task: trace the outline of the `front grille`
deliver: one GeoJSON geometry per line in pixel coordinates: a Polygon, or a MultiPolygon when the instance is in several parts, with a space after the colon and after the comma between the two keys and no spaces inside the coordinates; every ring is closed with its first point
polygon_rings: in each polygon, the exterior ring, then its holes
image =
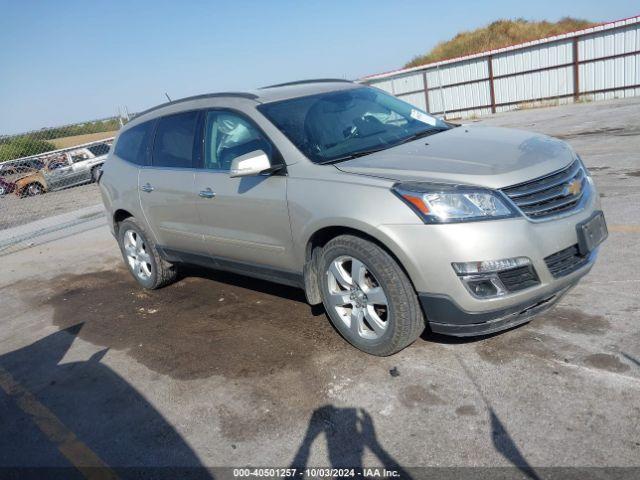
{"type": "Polygon", "coordinates": [[[528,217],[535,219],[543,219],[567,212],[577,207],[584,194],[586,179],[585,173],[579,161],[577,160],[568,167],[555,173],[520,184],[506,188],[502,190],[528,217]]]}
{"type": "Polygon", "coordinates": [[[586,265],[590,257],[581,255],[577,244],[552,254],[544,259],[547,266],[554,278],[559,278],[567,275],[586,265]]]}
{"type": "Polygon", "coordinates": [[[540,284],[539,279],[533,267],[528,265],[519,267],[499,272],[498,276],[505,287],[510,292],[514,292],[540,284]]]}

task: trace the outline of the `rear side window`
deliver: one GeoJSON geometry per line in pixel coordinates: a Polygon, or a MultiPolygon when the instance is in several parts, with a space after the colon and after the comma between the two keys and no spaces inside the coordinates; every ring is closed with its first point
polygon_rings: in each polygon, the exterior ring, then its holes
{"type": "Polygon", "coordinates": [[[194,139],[195,139],[198,112],[192,111],[164,117],[159,120],[155,135],[152,162],[153,166],[166,167],[191,168],[193,164],[194,139]]]}
{"type": "Polygon", "coordinates": [[[101,144],[99,144],[87,147],[95,157],[105,155],[109,152],[109,145],[105,143],[101,144]]]}
{"type": "Polygon", "coordinates": [[[153,122],[151,121],[140,124],[121,133],[117,141],[114,152],[117,156],[129,162],[139,165],[144,165],[146,161],[147,146],[152,132],[153,122]]]}

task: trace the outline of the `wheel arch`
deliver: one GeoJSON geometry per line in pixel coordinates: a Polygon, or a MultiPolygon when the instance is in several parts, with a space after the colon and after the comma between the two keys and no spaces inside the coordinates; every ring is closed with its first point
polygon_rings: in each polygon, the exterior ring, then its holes
{"type": "Polygon", "coordinates": [[[362,228],[339,225],[329,225],[317,229],[308,238],[305,245],[303,270],[305,293],[308,301],[312,306],[322,302],[320,290],[317,280],[319,252],[331,240],[341,235],[352,235],[370,241],[380,247],[394,259],[407,276],[413,287],[412,277],[406,266],[408,261],[402,249],[391,239],[375,228],[362,228]]]}
{"type": "Polygon", "coordinates": [[[117,236],[118,232],[119,224],[123,221],[128,218],[134,217],[135,216],[125,209],[118,209],[114,212],[112,222],[114,231],[117,236]]]}
{"type": "Polygon", "coordinates": [[[42,193],[46,193],[48,190],[45,184],[38,179],[33,179],[35,180],[30,180],[23,182],[19,185],[16,182],[15,193],[19,196],[24,196],[25,192],[29,186],[35,184],[40,186],[42,190],[42,193]]]}

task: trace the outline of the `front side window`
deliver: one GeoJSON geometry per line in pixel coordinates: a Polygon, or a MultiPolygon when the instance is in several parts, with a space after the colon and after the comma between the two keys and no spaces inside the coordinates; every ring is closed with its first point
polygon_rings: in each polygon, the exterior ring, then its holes
{"type": "Polygon", "coordinates": [[[204,167],[208,169],[228,171],[234,158],[258,150],[262,150],[272,159],[272,145],[263,135],[260,130],[249,121],[241,116],[232,112],[222,111],[211,111],[206,114],[205,125],[205,138],[204,167]]]}
{"type": "Polygon", "coordinates": [[[358,155],[392,147],[419,137],[437,133],[450,128],[447,123],[403,101],[376,89],[361,87],[263,104],[257,108],[309,158],[316,163],[328,163],[348,159],[358,155]]]}
{"type": "Polygon", "coordinates": [[[144,165],[146,162],[147,152],[147,148],[152,131],[153,122],[149,121],[128,129],[121,133],[117,140],[115,147],[114,154],[126,161],[139,165],[144,165]]]}
{"type": "Polygon", "coordinates": [[[196,111],[191,111],[168,116],[161,118],[158,123],[154,141],[152,161],[152,166],[167,167],[191,168],[193,164],[194,141],[195,137],[198,114],[196,111]]]}

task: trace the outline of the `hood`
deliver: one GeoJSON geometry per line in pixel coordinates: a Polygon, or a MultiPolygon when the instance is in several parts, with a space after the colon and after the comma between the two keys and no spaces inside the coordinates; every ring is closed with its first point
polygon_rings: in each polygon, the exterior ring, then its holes
{"type": "Polygon", "coordinates": [[[397,181],[421,181],[475,185],[491,188],[503,188],[539,177],[567,166],[576,158],[569,144],[545,135],[511,129],[470,125],[463,125],[456,128],[362,157],[335,164],[336,168],[344,172],[379,177],[397,181]]]}

